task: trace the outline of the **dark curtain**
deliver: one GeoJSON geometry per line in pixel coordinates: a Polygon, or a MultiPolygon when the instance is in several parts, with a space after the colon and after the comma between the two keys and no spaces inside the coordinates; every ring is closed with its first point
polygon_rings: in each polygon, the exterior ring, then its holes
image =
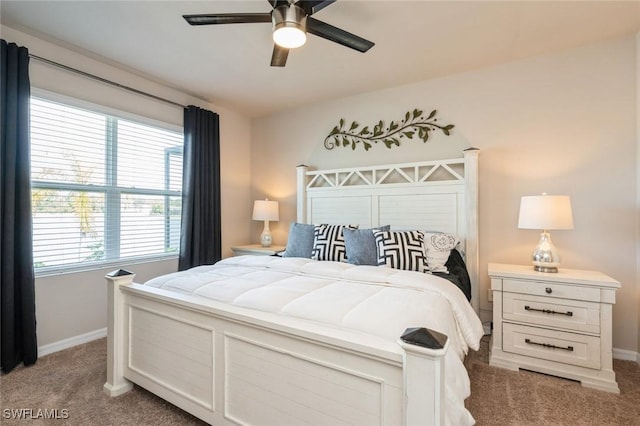
{"type": "Polygon", "coordinates": [[[220,196],[220,161],[219,118],[218,114],[193,106],[189,106],[184,109],[184,153],[183,190],[179,267],[180,271],[196,266],[214,263],[221,259],[221,219],[220,196]]]}
{"type": "Polygon", "coordinates": [[[34,364],[37,359],[34,276],[32,246],[32,218],[31,213],[29,107],[30,100],[29,57],[28,49],[1,39],[0,89],[0,129],[1,136],[0,159],[0,313],[1,324],[0,347],[1,367],[3,372],[7,373],[22,362],[26,365],[34,364]]]}

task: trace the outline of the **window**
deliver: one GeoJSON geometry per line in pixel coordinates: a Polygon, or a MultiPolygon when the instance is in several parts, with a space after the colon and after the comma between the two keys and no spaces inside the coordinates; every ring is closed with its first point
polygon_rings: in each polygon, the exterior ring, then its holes
{"type": "Polygon", "coordinates": [[[37,272],[61,269],[81,268],[121,260],[177,254],[179,246],[181,202],[183,133],[156,125],[149,125],[32,96],[31,103],[31,163],[34,263],[37,272]]]}

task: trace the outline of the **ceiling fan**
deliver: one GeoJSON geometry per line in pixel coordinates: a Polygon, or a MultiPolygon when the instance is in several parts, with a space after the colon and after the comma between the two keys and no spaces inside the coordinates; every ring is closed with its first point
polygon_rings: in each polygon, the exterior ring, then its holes
{"type": "Polygon", "coordinates": [[[275,42],[271,60],[271,66],[284,67],[288,58],[289,49],[300,47],[306,42],[306,32],[315,35],[364,53],[372,47],[374,43],[358,36],[316,19],[310,16],[338,0],[267,0],[273,8],[272,12],[258,13],[233,13],[183,15],[184,19],[191,25],[208,25],[242,23],[264,23],[271,22],[273,26],[273,38],[275,42]]]}

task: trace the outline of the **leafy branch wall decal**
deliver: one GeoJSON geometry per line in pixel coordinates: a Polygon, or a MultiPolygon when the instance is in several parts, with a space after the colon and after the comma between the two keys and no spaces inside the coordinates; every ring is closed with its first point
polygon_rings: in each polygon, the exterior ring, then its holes
{"type": "Polygon", "coordinates": [[[387,128],[381,119],[371,130],[368,125],[360,129],[360,124],[354,120],[347,129],[345,126],[345,121],[343,117],[324,140],[325,149],[331,150],[336,147],[350,147],[354,150],[360,142],[367,152],[375,144],[382,142],[389,149],[395,146],[399,146],[402,138],[412,139],[415,135],[424,142],[428,141],[430,131],[441,130],[447,137],[454,125],[450,124],[442,126],[438,124],[436,116],[437,110],[433,110],[429,115],[425,117],[422,110],[416,109],[407,112],[401,121],[392,121],[387,128]]]}

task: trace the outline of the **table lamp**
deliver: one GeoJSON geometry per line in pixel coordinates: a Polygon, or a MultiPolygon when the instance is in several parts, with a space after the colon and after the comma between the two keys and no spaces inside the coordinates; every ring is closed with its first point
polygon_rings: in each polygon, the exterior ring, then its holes
{"type": "Polygon", "coordinates": [[[560,263],[560,257],[556,248],[551,241],[549,230],[560,230],[573,229],[573,222],[571,204],[569,196],[559,195],[551,195],[544,194],[537,196],[523,196],[521,200],[519,214],[518,228],[523,229],[535,229],[542,230],[539,243],[534,250],[532,256],[534,270],[541,272],[552,273],[558,272],[558,266],[560,263]]]}
{"type": "Polygon", "coordinates": [[[260,220],[264,221],[264,227],[260,239],[261,245],[264,247],[269,247],[273,241],[269,227],[269,221],[279,221],[279,206],[277,201],[270,201],[266,199],[264,200],[255,200],[253,210],[253,220],[260,220]]]}

